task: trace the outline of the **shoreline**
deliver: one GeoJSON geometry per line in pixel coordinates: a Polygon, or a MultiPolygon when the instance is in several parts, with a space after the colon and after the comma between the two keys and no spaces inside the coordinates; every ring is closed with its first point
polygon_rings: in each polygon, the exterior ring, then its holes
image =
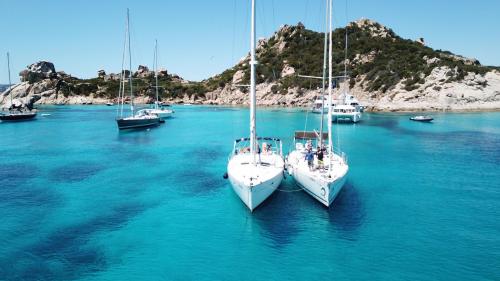
{"type": "MultiPolygon", "coordinates": [[[[363,111],[366,113],[437,113],[470,113],[493,112],[500,112],[500,108],[488,108],[480,109],[482,108],[460,109],[412,109],[378,109],[368,108],[363,111]]],[[[204,103],[168,103],[172,106],[202,106],[215,107],[238,108],[248,108],[248,105],[242,104],[226,104],[204,103]]],[[[106,106],[106,103],[78,103],[56,104],[55,103],[49,104],[35,104],[35,108],[43,107],[47,106],[51,107],[62,106],[106,106]]],[[[301,106],[293,105],[295,106],[272,105],[258,105],[259,108],[266,109],[289,109],[306,110],[312,108],[309,106],[301,106]]],[[[135,105],[147,107],[153,104],[138,103],[135,105]]],[[[115,104],[108,107],[115,107],[118,105],[115,104]]]]}

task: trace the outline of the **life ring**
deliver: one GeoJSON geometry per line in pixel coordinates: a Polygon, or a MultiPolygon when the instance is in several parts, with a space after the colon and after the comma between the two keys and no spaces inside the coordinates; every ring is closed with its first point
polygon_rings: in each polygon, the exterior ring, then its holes
{"type": "Polygon", "coordinates": [[[321,191],[323,198],[326,194],[326,190],[323,188],[321,188],[321,191]]]}

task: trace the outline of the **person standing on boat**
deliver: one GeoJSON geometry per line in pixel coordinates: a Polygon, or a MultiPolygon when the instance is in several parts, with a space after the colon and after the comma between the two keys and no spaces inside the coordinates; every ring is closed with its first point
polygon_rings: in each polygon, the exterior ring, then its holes
{"type": "Polygon", "coordinates": [[[312,170],[314,165],[314,152],[313,154],[312,149],[308,149],[305,157],[305,160],[307,160],[308,166],[310,170],[312,170]]]}
{"type": "Polygon", "coordinates": [[[323,149],[318,146],[316,154],[318,161],[318,167],[319,169],[323,169],[324,167],[323,162],[324,154],[323,149]]]}

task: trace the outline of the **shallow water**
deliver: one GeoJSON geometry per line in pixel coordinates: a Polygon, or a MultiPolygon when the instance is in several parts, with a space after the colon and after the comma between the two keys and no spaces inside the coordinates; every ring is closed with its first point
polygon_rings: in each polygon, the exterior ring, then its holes
{"type": "MultiPolygon", "coordinates": [[[[0,123],[0,280],[260,280],[294,279],[407,280],[500,280],[500,113],[434,114],[435,120],[432,124],[410,122],[406,114],[365,114],[363,122],[355,125],[342,124],[334,126],[335,142],[348,156],[351,167],[348,182],[333,207],[327,209],[303,192],[277,192],[253,213],[248,212],[223,176],[233,139],[248,135],[248,110],[244,108],[177,106],[175,117],[160,127],[142,131],[118,132],[114,120],[115,108],[102,106],[55,106],[42,109],[51,116],[40,116],[34,122],[0,123]]],[[[287,109],[267,109],[258,111],[258,131],[261,136],[275,136],[284,139],[286,151],[291,146],[293,131],[317,128],[318,115],[287,109]]],[[[287,177],[280,188],[287,190],[297,189],[292,178],[287,177]]]]}

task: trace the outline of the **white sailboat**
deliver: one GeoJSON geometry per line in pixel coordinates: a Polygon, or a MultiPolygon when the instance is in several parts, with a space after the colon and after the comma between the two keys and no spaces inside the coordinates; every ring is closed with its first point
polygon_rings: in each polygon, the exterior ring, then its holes
{"type": "Polygon", "coordinates": [[[153,68],[155,72],[155,82],[156,100],[154,106],[154,108],[145,109],[141,110],[144,111],[150,114],[152,114],[157,115],[160,119],[161,122],[165,122],[165,119],[172,117],[172,116],[174,112],[173,110],[164,108],[159,100],[159,96],[158,75],[158,64],[157,59],[158,61],[157,41],[155,40],[155,41],[154,63],[153,68]]]}
{"type": "Polygon", "coordinates": [[[131,51],[129,19],[129,10],[127,9],[126,33],[124,45],[124,49],[122,59],[122,67],[119,91],[119,98],[118,98],[120,105],[117,110],[117,117],[116,119],[117,125],[120,130],[125,129],[132,129],[156,126],[160,123],[160,118],[155,114],[151,114],[144,111],[135,111],[134,105],[133,84],[133,79],[131,61],[131,51]],[[130,88],[130,116],[124,116],[125,94],[125,90],[127,81],[130,88]],[[128,80],[124,69],[125,55],[127,49],[128,49],[129,61],[128,80]],[[128,42],[128,48],[126,47],[128,42]]]}
{"type": "Polygon", "coordinates": [[[255,47],[256,43],[255,32],[255,0],[252,0],[251,37],[251,58],[250,65],[251,71],[250,80],[250,138],[236,139],[227,167],[227,175],[235,192],[250,210],[252,211],[274,192],[280,184],[283,178],[284,162],[282,155],[282,149],[281,140],[274,138],[257,138],[256,133],[256,68],[255,47]],[[259,141],[262,141],[262,147],[259,146],[259,141]]]}
{"type": "Polygon", "coordinates": [[[0,112],[0,121],[6,122],[11,121],[20,121],[31,120],[35,118],[37,114],[36,110],[29,108],[27,101],[27,93],[26,96],[26,100],[24,103],[24,108],[22,105],[17,108],[14,105],[12,95],[12,87],[10,71],[10,55],[7,51],[7,60],[8,70],[9,86],[8,90],[10,98],[10,108],[5,112],[0,112]]]}
{"type": "MultiPolygon", "coordinates": [[[[346,158],[344,153],[335,153],[332,141],[332,107],[328,106],[328,130],[327,134],[323,133],[323,112],[321,112],[320,131],[306,132],[295,132],[294,143],[295,141],[295,149],[287,156],[287,166],[289,174],[294,177],[297,184],[304,190],[327,207],[331,205],[345,184],[349,168],[346,158]],[[328,144],[325,148],[323,141],[328,138],[328,144]],[[312,159],[305,159],[307,157],[312,155],[312,159]]],[[[328,46],[328,59],[329,63],[328,76],[328,104],[332,104],[332,14],[332,0],[327,0],[327,17],[328,35],[325,31],[325,42],[323,72],[323,92],[325,91],[327,46],[328,46]]]]}
{"type": "Polygon", "coordinates": [[[362,112],[364,107],[360,105],[358,100],[354,96],[349,93],[349,89],[347,75],[347,61],[348,39],[348,35],[347,30],[348,26],[346,26],[345,43],[345,49],[344,72],[344,93],[340,94],[338,99],[332,103],[332,122],[341,121],[346,121],[356,123],[361,121],[362,116],[362,112]]]}

